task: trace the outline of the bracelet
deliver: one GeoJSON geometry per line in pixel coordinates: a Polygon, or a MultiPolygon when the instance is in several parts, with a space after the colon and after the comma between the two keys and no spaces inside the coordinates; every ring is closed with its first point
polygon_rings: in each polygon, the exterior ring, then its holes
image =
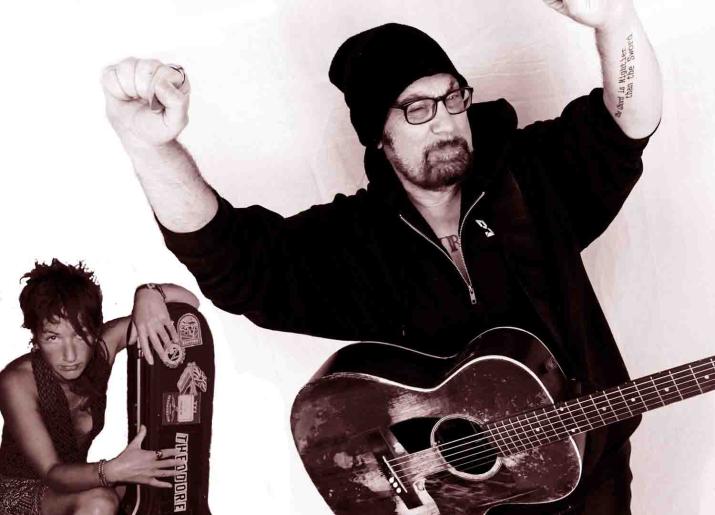
{"type": "Polygon", "coordinates": [[[139,290],[146,289],[156,291],[160,294],[164,302],[166,302],[166,296],[161,286],[161,285],[154,283],[148,283],[140,285],[136,288],[135,293],[139,291],[139,290]]]}
{"type": "Polygon", "coordinates": [[[97,470],[100,483],[102,487],[108,488],[112,486],[110,482],[107,479],[104,471],[104,467],[106,463],[106,459],[100,459],[98,466],[98,470],[97,470]]]}

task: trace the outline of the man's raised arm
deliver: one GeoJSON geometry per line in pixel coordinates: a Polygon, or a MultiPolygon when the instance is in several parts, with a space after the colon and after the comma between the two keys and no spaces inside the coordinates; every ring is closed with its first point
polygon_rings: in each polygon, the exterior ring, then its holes
{"type": "Polygon", "coordinates": [[[194,231],[206,225],[217,212],[217,200],[213,192],[201,175],[192,157],[176,139],[188,122],[188,112],[190,85],[183,69],[154,60],[128,58],[105,69],[102,76],[102,83],[105,95],[107,116],[132,161],[137,175],[148,199],[160,223],[172,231],[182,233],[194,231]]]}
{"type": "Polygon", "coordinates": [[[605,105],[623,132],[632,138],[641,138],[650,135],[655,129],[660,120],[662,108],[662,86],[659,68],[655,55],[633,5],[633,0],[543,0],[547,5],[580,23],[594,28],[602,66],[605,105]]]}

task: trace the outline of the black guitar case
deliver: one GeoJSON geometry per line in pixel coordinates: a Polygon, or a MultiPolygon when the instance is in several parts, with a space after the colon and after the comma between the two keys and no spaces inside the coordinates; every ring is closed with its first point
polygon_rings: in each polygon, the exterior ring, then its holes
{"type": "Polygon", "coordinates": [[[171,344],[166,348],[167,356],[165,363],[154,353],[154,366],[147,365],[137,344],[128,347],[127,377],[128,383],[127,404],[130,442],[134,437],[142,423],[148,428],[142,448],[153,450],[175,448],[179,451],[178,458],[186,461],[177,467],[181,473],[173,478],[161,478],[161,480],[174,483],[171,489],[129,484],[119,512],[127,515],[156,515],[177,513],[199,515],[211,515],[208,503],[209,481],[209,465],[215,372],[213,339],[205,318],[192,306],[182,303],[168,303],[167,308],[181,341],[177,344],[171,344]]]}

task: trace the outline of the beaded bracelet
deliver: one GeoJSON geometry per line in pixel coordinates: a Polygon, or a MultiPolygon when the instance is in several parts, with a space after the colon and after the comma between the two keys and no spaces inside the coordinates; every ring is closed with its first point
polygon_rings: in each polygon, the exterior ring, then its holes
{"type": "Polygon", "coordinates": [[[104,467],[106,463],[106,459],[100,459],[98,466],[98,476],[102,487],[103,487],[107,488],[111,486],[111,484],[107,479],[104,471],[104,467]]]}
{"type": "Polygon", "coordinates": [[[161,286],[161,285],[154,283],[147,283],[141,285],[137,287],[135,291],[138,291],[143,289],[147,289],[151,290],[156,291],[161,295],[162,299],[166,302],[166,295],[163,290],[161,286]]]}

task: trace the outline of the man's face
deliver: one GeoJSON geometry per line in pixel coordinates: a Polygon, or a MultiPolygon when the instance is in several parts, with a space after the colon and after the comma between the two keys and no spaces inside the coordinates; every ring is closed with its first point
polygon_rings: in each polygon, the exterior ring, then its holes
{"type": "MultiPolygon", "coordinates": [[[[406,181],[422,189],[436,191],[461,182],[471,167],[472,147],[472,137],[466,111],[455,115],[449,114],[443,103],[439,102],[435,116],[432,120],[418,125],[409,124],[406,120],[403,111],[399,109],[390,109],[385,125],[383,136],[378,148],[383,148],[386,156],[402,181],[406,181]]],[[[419,79],[408,86],[398,97],[395,106],[420,98],[438,97],[459,87],[457,80],[449,74],[438,74],[419,79]]]]}
{"type": "Polygon", "coordinates": [[[37,336],[36,341],[43,357],[55,374],[63,380],[76,380],[83,372],[92,356],[92,348],[81,336],[76,333],[71,323],[63,317],[55,321],[45,321],[41,330],[37,336]]]}

